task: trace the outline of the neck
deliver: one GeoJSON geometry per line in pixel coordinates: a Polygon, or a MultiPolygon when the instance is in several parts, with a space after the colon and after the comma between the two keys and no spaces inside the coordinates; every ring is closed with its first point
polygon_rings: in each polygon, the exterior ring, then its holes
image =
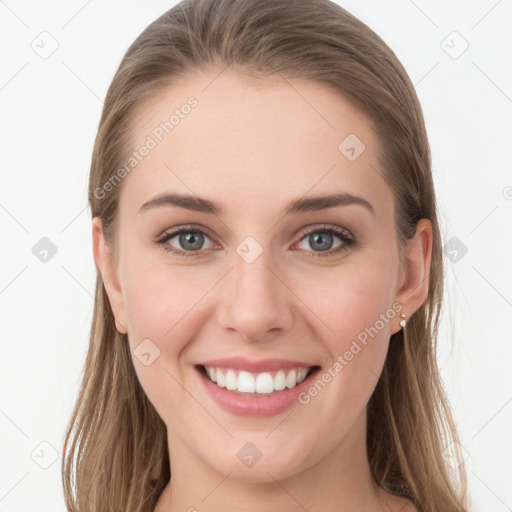
{"type": "Polygon", "coordinates": [[[366,450],[365,414],[362,414],[350,432],[325,456],[316,460],[314,454],[309,457],[313,462],[303,470],[281,479],[274,478],[271,468],[265,468],[261,478],[256,478],[252,481],[244,481],[230,477],[231,472],[223,474],[215,470],[203,461],[185,445],[169,437],[170,457],[172,472],[171,480],[161,495],[154,512],[200,511],[224,512],[227,506],[234,510],[243,510],[247,512],[296,512],[300,510],[345,512],[356,510],[360,512],[374,512],[383,510],[383,503],[386,499],[386,493],[376,487],[371,475],[366,450]]]}

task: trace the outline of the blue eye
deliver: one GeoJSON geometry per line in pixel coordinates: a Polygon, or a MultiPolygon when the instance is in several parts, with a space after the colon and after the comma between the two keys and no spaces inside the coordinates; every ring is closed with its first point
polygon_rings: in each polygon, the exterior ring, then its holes
{"type": "Polygon", "coordinates": [[[331,249],[333,245],[334,241],[334,237],[332,233],[326,231],[322,232],[317,231],[312,234],[308,235],[301,241],[307,241],[310,245],[310,246],[319,251],[323,252],[331,249]]]}
{"type": "Polygon", "coordinates": [[[191,250],[195,251],[201,249],[204,242],[204,234],[197,232],[182,232],[174,236],[173,238],[178,237],[179,243],[181,247],[191,250]]]}
{"type": "MultiPolygon", "coordinates": [[[[326,225],[311,227],[297,244],[306,243],[312,250],[307,247],[300,247],[300,248],[312,253],[308,256],[315,257],[327,257],[347,249],[356,242],[348,231],[337,227],[326,225]],[[337,238],[338,244],[334,245],[337,238]]],[[[204,230],[191,226],[183,226],[173,231],[165,234],[155,242],[163,246],[164,250],[180,257],[196,257],[202,255],[202,249],[206,249],[214,247],[215,243],[211,241],[209,247],[204,247],[205,240],[211,240],[204,230]],[[169,243],[176,237],[178,247],[169,243]]]]}
{"type": "Polygon", "coordinates": [[[189,227],[182,227],[172,232],[164,234],[165,235],[156,242],[162,244],[165,250],[179,256],[198,256],[200,250],[204,248],[203,246],[205,238],[209,238],[207,234],[201,229],[189,227]],[[169,242],[174,238],[178,239],[179,249],[169,244],[169,242]]]}
{"type": "MultiPolygon", "coordinates": [[[[348,231],[332,226],[325,225],[320,227],[312,227],[300,241],[299,244],[305,242],[312,248],[315,249],[311,255],[313,257],[326,257],[348,249],[355,241],[348,231]],[[333,246],[336,238],[340,241],[337,245],[333,246]]],[[[307,246],[305,249],[308,250],[307,246]]]]}

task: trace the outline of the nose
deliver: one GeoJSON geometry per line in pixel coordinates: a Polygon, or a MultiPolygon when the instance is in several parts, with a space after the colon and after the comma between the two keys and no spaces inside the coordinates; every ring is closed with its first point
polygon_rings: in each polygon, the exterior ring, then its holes
{"type": "Polygon", "coordinates": [[[222,298],[218,308],[218,322],[224,329],[235,331],[248,341],[255,342],[267,337],[271,331],[275,334],[290,329],[292,322],[292,301],[294,296],[285,284],[284,280],[274,268],[270,251],[265,250],[252,262],[247,261],[237,253],[233,253],[233,267],[226,279],[221,292],[222,298]]]}

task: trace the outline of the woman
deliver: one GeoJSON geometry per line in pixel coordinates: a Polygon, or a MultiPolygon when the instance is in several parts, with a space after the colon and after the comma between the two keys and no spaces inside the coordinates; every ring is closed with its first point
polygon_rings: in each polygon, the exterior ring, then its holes
{"type": "Polygon", "coordinates": [[[374,32],[336,4],[326,1],[183,1],[151,24],[128,49],[108,91],[93,154],[88,192],[93,218],[93,250],[98,272],[93,324],[82,386],[65,441],[62,473],[68,511],[111,510],[136,511],[218,510],[467,511],[466,486],[454,425],[436,366],[435,346],[443,289],[442,257],[428,142],[421,108],[409,78],[393,52],[374,32]],[[460,464],[445,464],[447,449],[460,464]]]}

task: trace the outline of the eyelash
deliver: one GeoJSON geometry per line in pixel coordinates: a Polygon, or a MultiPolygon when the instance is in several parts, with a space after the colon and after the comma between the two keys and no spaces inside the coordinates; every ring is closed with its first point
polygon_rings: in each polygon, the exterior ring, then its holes
{"type": "MultiPolygon", "coordinates": [[[[317,252],[313,251],[314,256],[310,254],[310,257],[317,258],[328,257],[346,250],[355,243],[355,239],[345,230],[329,225],[323,225],[310,228],[303,234],[299,241],[300,242],[309,235],[313,233],[328,233],[337,236],[343,243],[339,246],[333,249],[326,251],[317,252]]],[[[199,233],[211,238],[205,231],[194,226],[183,226],[173,231],[164,233],[161,237],[156,240],[156,245],[161,245],[166,252],[169,252],[179,257],[196,257],[201,256],[202,250],[194,251],[185,251],[177,249],[167,244],[169,240],[182,233],[199,233]]]]}

